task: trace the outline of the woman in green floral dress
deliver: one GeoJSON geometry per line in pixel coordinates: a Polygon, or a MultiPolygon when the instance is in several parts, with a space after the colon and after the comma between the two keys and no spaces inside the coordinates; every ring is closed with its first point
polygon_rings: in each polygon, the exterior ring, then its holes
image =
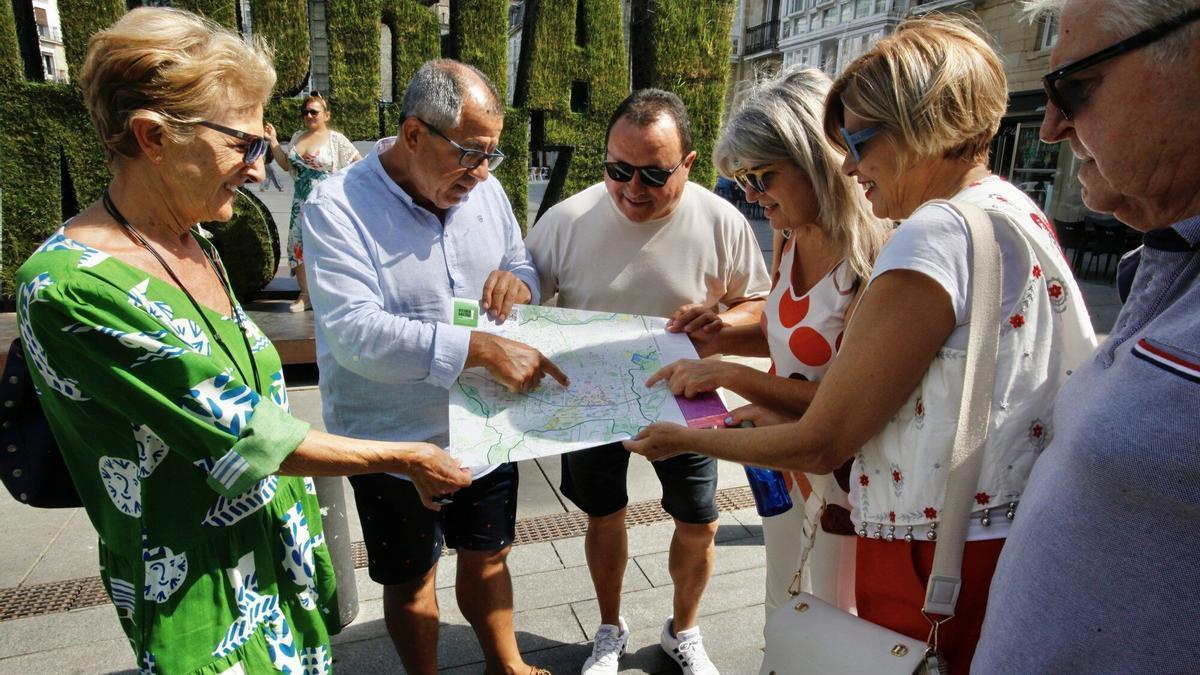
{"type": "Polygon", "coordinates": [[[424,497],[452,491],[470,482],[455,460],[430,444],[361,441],[325,434],[290,416],[279,355],[234,299],[216,252],[195,225],[201,221],[230,219],[238,186],[263,179],[262,107],[276,80],[266,51],[201,18],[175,10],[142,8],[93,37],[79,80],[115,177],[101,198],[55,232],[17,272],[19,326],[40,399],[99,539],[101,576],[143,673],[325,673],[331,670],[329,635],[339,629],[336,589],[313,482],[304,476],[390,471],[412,473],[424,497]]]}

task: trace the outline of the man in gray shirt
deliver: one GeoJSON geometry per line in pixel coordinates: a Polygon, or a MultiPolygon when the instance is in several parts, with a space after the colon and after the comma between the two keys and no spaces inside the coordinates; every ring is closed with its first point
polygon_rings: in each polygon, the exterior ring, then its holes
{"type": "Polygon", "coordinates": [[[972,668],[975,673],[1194,672],[1200,663],[1200,632],[1197,628],[1197,553],[1200,549],[1200,324],[1200,131],[1194,120],[1200,104],[1200,7],[1190,0],[1040,0],[1033,9],[1061,9],[1060,29],[1046,82],[1049,99],[1041,136],[1048,142],[1067,141],[1081,162],[1079,175],[1089,207],[1111,209],[1119,219],[1145,232],[1140,262],[1128,299],[1109,337],[1060,390],[1053,419],[1055,436],[1035,465],[993,579],[986,618],[972,668]]]}
{"type": "MultiPolygon", "coordinates": [[[[503,106],[494,86],[479,70],[448,59],[425,63],[407,87],[398,137],[381,139],[365,159],[321,183],[304,207],[307,276],[314,309],[325,424],[330,431],[371,439],[426,439],[443,447],[447,442],[448,391],[464,368],[480,366],[512,390],[532,390],[547,373],[566,387],[568,379],[544,355],[529,346],[452,323],[453,298],[480,299],[494,317],[504,319],[514,303],[537,303],[538,282],[503,187],[488,173],[504,159],[497,146],[503,123],[503,106]]],[[[474,468],[473,483],[440,508],[401,477],[379,474],[351,478],[366,543],[370,577],[384,586],[384,622],[408,673],[435,673],[439,616],[435,593],[436,567],[443,543],[457,550],[457,594],[461,610],[474,629],[484,652],[488,672],[539,672],[525,664],[517,648],[512,623],[512,586],[506,558],[514,536],[518,474],[513,464],[474,468]]]]}

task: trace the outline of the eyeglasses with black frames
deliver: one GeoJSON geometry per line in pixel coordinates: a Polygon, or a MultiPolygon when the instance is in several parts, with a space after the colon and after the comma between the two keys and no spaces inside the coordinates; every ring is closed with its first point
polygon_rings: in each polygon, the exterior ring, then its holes
{"type": "Polygon", "coordinates": [[[305,108],[301,110],[301,116],[304,117],[315,116],[319,116],[322,112],[321,110],[312,108],[305,108]]]}
{"type": "Polygon", "coordinates": [[[198,124],[223,134],[237,138],[246,142],[247,144],[243,159],[244,164],[248,166],[252,165],[265,155],[270,146],[270,141],[264,137],[231,128],[209,121],[205,120],[198,122],[198,124]]]}
{"type": "Polygon", "coordinates": [[[868,140],[882,131],[883,131],[883,125],[873,125],[852,133],[843,127],[839,129],[843,140],[845,142],[848,152],[856,164],[861,163],[861,146],[868,140]]]}
{"type": "Polygon", "coordinates": [[[498,148],[491,152],[465,148],[458,143],[448,137],[439,129],[419,118],[414,117],[430,131],[445,140],[461,153],[458,162],[460,167],[473,171],[487,160],[489,171],[495,171],[502,163],[505,158],[504,153],[498,148]]]}
{"type": "Polygon", "coordinates": [[[635,173],[639,174],[643,183],[651,187],[661,187],[667,183],[670,178],[686,159],[686,155],[681,161],[669,170],[651,166],[635,166],[619,161],[605,161],[604,165],[607,175],[614,181],[623,183],[630,182],[633,178],[635,173]]]}
{"type": "Polygon", "coordinates": [[[1050,102],[1056,106],[1065,119],[1072,119],[1086,102],[1092,91],[1093,79],[1072,77],[1077,73],[1123,54],[1148,45],[1161,39],[1200,18],[1200,8],[1196,8],[1161,24],[1157,25],[1045,75],[1042,79],[1045,92],[1050,102]]]}
{"type": "Polygon", "coordinates": [[[734,173],[731,177],[744,192],[750,188],[760,193],[766,192],[770,186],[771,179],[779,170],[785,166],[785,162],[779,161],[755,169],[745,168],[734,173]]]}

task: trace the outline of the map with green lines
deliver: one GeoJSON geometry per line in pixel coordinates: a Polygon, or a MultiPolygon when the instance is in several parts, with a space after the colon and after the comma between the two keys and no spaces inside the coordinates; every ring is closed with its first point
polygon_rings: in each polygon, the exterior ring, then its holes
{"type": "Polygon", "coordinates": [[[685,423],[678,404],[663,382],[648,390],[642,383],[662,365],[681,358],[697,358],[687,336],[666,332],[664,318],[522,305],[516,305],[506,323],[498,326],[482,318],[479,328],[538,348],[570,377],[571,387],[564,387],[547,375],[535,390],[514,394],[498,383],[483,368],[466,369],[451,389],[449,405],[450,452],[469,467],[548,456],[631,438],[642,428],[658,420],[685,423]]]}

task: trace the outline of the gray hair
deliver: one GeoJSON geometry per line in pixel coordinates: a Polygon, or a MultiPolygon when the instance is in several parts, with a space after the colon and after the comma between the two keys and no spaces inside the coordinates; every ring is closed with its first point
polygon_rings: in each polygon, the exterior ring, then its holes
{"type": "Polygon", "coordinates": [[[732,176],[740,169],[760,166],[779,161],[793,161],[810,180],[818,203],[820,225],[841,249],[852,270],[861,278],[868,278],[874,260],[885,240],[886,224],[873,216],[861,190],[854,180],[839,170],[845,155],[828,141],[823,132],[823,114],[825,99],[832,82],[821,70],[811,69],[791,69],[774,78],[755,85],[725,126],[714,150],[713,162],[723,175],[732,176]]]}
{"type": "MultiPolygon", "coordinates": [[[[1195,0],[1104,0],[1104,9],[1096,11],[1101,29],[1112,36],[1115,42],[1172,19],[1196,8],[1195,0]]],[[[1187,52],[1189,45],[1195,42],[1200,32],[1200,21],[1177,31],[1159,41],[1148,46],[1147,50],[1161,63],[1170,63],[1187,52]]],[[[1027,19],[1034,20],[1049,16],[1058,17],[1069,0],[1025,0],[1022,4],[1022,9],[1027,19]]]]}
{"type": "Polygon", "coordinates": [[[490,98],[486,113],[501,117],[504,111],[498,91],[492,81],[476,67],[450,59],[437,59],[424,62],[410,81],[402,100],[401,119],[416,117],[442,131],[456,127],[460,123],[465,92],[471,87],[470,75],[477,77],[485,86],[490,98]]]}

